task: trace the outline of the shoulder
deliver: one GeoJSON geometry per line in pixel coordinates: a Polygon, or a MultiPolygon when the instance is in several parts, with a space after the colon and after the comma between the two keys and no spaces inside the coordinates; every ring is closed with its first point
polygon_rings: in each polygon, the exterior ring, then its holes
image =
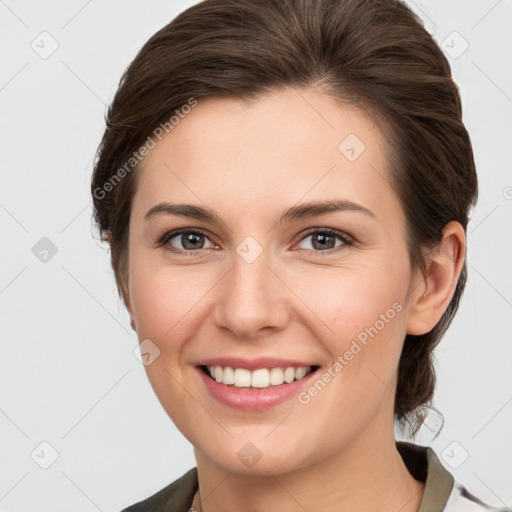
{"type": "Polygon", "coordinates": [[[197,470],[195,466],[182,476],[151,496],[122,510],[122,512],[187,512],[192,502],[193,497],[198,487],[197,470]]]}
{"type": "Polygon", "coordinates": [[[397,441],[396,446],[407,468],[414,478],[425,483],[424,494],[418,512],[512,512],[512,509],[490,506],[467,490],[460,482],[456,481],[451,473],[444,467],[436,453],[431,447],[419,445],[404,441],[397,441]]]}
{"type": "Polygon", "coordinates": [[[459,482],[455,481],[453,488],[445,507],[444,512],[512,512],[512,508],[490,506],[471,493],[459,482]]]}

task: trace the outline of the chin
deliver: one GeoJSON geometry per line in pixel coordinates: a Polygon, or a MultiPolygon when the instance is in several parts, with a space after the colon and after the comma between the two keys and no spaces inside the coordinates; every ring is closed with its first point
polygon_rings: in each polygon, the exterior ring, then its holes
{"type": "Polygon", "coordinates": [[[259,476],[282,475],[297,471],[314,464],[328,456],[329,450],[324,452],[320,449],[316,449],[309,443],[305,443],[301,440],[288,438],[288,443],[283,442],[285,435],[272,441],[263,437],[268,435],[269,430],[265,429],[265,435],[254,436],[255,442],[247,441],[250,437],[244,436],[242,440],[236,437],[230,439],[226,445],[217,444],[216,450],[212,450],[212,443],[206,445],[206,451],[202,451],[200,445],[198,448],[203,456],[207,458],[216,465],[227,471],[243,475],[259,476]]]}

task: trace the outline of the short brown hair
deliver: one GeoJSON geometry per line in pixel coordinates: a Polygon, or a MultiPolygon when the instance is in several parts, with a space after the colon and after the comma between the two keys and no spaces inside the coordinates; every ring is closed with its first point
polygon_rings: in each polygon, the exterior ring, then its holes
{"type": "MultiPolygon", "coordinates": [[[[364,108],[389,128],[383,131],[390,142],[391,182],[399,197],[407,219],[408,247],[412,268],[427,269],[422,249],[434,247],[441,240],[443,227],[452,220],[459,222],[466,231],[469,212],[477,198],[477,179],[471,142],[462,120],[461,100],[447,59],[415,14],[401,0],[204,0],[181,13],[149,39],[123,74],[116,94],[106,116],[106,128],[96,156],[91,188],[95,218],[103,240],[108,240],[118,290],[127,304],[128,229],[132,199],[137,185],[137,165],[126,172],[126,163],[152,132],[192,98],[212,96],[250,100],[286,87],[314,87],[340,101],[364,108]],[[124,167],[121,180],[119,170],[124,167]]],[[[408,423],[414,436],[423,422],[425,406],[431,404],[435,386],[433,351],[453,319],[466,283],[467,271],[465,263],[452,299],[440,321],[430,332],[420,336],[406,335],[400,360],[395,401],[395,417],[403,427],[408,423]]]]}

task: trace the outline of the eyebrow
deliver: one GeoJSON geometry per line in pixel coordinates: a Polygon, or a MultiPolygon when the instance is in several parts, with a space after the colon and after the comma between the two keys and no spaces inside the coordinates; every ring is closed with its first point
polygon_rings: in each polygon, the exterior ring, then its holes
{"type": "MultiPolygon", "coordinates": [[[[329,201],[314,201],[291,207],[285,211],[277,222],[277,224],[282,224],[286,222],[290,222],[323,215],[334,212],[345,211],[361,212],[375,219],[375,214],[367,208],[348,200],[331,200],[329,201]]],[[[224,224],[224,222],[216,212],[210,209],[195,205],[187,204],[173,204],[166,202],[162,202],[152,207],[145,215],[145,221],[155,216],[165,214],[197,219],[206,222],[224,224]]]]}

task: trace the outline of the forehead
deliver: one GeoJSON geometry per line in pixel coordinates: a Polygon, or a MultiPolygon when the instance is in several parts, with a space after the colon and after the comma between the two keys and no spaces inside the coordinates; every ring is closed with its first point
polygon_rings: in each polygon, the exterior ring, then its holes
{"type": "Polygon", "coordinates": [[[133,208],[148,208],[160,201],[206,203],[217,210],[228,204],[231,210],[238,212],[240,218],[250,215],[264,215],[266,206],[288,206],[303,199],[308,201],[340,198],[373,205],[376,209],[388,200],[392,203],[397,201],[388,183],[388,147],[382,133],[365,111],[336,102],[333,98],[312,89],[286,89],[249,102],[223,98],[202,98],[156,146],[143,161],[139,170],[138,188],[133,208]]]}

